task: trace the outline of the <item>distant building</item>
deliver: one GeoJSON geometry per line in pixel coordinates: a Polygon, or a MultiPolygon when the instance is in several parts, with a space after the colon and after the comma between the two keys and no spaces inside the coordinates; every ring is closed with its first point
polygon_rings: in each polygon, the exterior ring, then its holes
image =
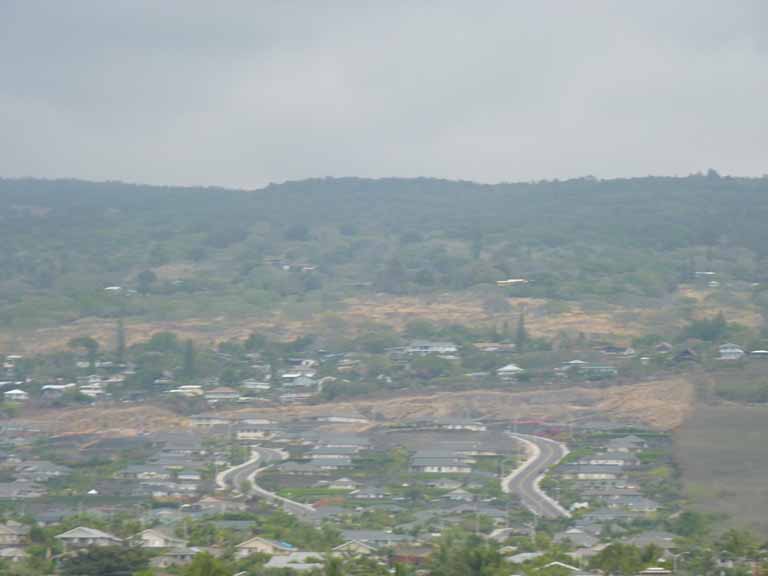
{"type": "Polygon", "coordinates": [[[14,389],[9,391],[4,392],[3,396],[5,401],[14,402],[24,402],[28,401],[30,397],[28,393],[22,390],[18,389],[14,389]]]}
{"type": "Polygon", "coordinates": [[[525,372],[525,370],[514,363],[510,363],[496,370],[496,374],[501,380],[508,381],[516,379],[519,375],[525,372]]]}
{"type": "Polygon", "coordinates": [[[720,346],[719,349],[719,360],[734,361],[741,360],[745,355],[744,350],[740,347],[732,343],[728,343],[720,346]]]}
{"type": "Polygon", "coordinates": [[[458,352],[458,347],[454,344],[450,342],[437,342],[416,340],[406,347],[405,352],[410,355],[437,355],[454,354],[458,352]]]}

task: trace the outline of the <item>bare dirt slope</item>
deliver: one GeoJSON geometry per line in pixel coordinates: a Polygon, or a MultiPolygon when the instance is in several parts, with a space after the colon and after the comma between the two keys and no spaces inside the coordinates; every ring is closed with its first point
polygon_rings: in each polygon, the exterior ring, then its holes
{"type": "MultiPolygon", "coordinates": [[[[243,410],[220,413],[233,416],[246,412],[263,414],[280,420],[324,414],[354,411],[364,414],[373,421],[394,421],[419,418],[450,416],[492,419],[566,419],[570,421],[581,419],[606,418],[622,422],[634,422],[665,430],[677,428],[689,413],[693,400],[693,387],[687,380],[675,378],[636,384],[598,388],[545,389],[526,391],[477,390],[428,394],[412,394],[383,399],[371,399],[304,406],[293,406],[243,410]]],[[[103,406],[61,410],[47,410],[27,415],[19,419],[21,423],[47,430],[53,435],[98,433],[108,436],[132,435],[144,431],[181,429],[190,426],[189,419],[155,406],[103,406]]]]}

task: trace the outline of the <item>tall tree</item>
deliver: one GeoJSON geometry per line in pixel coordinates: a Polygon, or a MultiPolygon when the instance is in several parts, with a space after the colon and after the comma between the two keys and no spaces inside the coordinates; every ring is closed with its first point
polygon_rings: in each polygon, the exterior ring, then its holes
{"type": "Polygon", "coordinates": [[[115,353],[116,358],[118,362],[123,362],[125,358],[126,344],[126,336],[124,322],[122,318],[119,318],[117,322],[116,332],[115,353]]]}
{"type": "Polygon", "coordinates": [[[525,324],[525,311],[521,311],[518,321],[516,332],[515,341],[516,349],[520,351],[524,350],[527,346],[529,340],[529,336],[525,324]]]}
{"type": "Polygon", "coordinates": [[[190,339],[185,342],[183,361],[183,373],[186,378],[194,378],[197,374],[197,365],[196,356],[197,356],[194,342],[190,339]]]}
{"type": "Polygon", "coordinates": [[[85,350],[87,359],[92,370],[95,366],[99,348],[99,343],[93,338],[89,336],[80,336],[69,340],[68,345],[71,349],[77,349],[79,348],[85,350]]]}

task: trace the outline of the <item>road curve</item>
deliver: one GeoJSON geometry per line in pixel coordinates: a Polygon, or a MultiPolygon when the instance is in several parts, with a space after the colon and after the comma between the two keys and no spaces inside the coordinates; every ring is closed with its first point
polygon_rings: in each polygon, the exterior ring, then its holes
{"type": "Polygon", "coordinates": [[[216,480],[217,488],[223,490],[230,490],[237,493],[242,493],[243,488],[247,490],[247,494],[254,494],[279,505],[286,511],[299,516],[305,516],[316,512],[314,508],[306,504],[294,501],[278,495],[259,486],[256,482],[256,476],[263,471],[271,467],[276,463],[286,459],[287,455],[283,451],[256,446],[251,448],[251,458],[246,462],[223,471],[217,475],[216,480]]]}
{"type": "Polygon", "coordinates": [[[525,445],[529,453],[528,459],[510,474],[502,479],[501,486],[503,492],[517,494],[525,506],[535,515],[548,518],[571,517],[570,513],[561,506],[558,502],[547,495],[540,489],[540,483],[549,468],[560,462],[568,453],[568,449],[565,444],[550,439],[532,435],[516,433],[509,433],[510,436],[525,445]]]}

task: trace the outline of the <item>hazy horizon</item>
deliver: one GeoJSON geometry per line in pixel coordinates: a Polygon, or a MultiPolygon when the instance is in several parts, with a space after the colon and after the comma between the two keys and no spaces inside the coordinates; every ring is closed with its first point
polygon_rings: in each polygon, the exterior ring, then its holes
{"type": "Polygon", "coordinates": [[[216,7],[204,2],[99,2],[83,0],[63,4],[7,0],[0,2],[0,59],[5,73],[0,89],[0,174],[7,177],[73,178],[169,185],[197,185],[252,189],[271,183],[317,177],[429,177],[490,183],[575,178],[591,174],[601,178],[689,174],[713,168],[726,175],[761,176],[767,172],[762,152],[768,148],[768,120],[762,104],[768,95],[767,5],[755,0],[727,4],[688,0],[671,5],[657,1],[634,5],[605,2],[488,2],[480,7],[451,1],[439,4],[340,2],[330,4],[230,2],[216,7]]]}

